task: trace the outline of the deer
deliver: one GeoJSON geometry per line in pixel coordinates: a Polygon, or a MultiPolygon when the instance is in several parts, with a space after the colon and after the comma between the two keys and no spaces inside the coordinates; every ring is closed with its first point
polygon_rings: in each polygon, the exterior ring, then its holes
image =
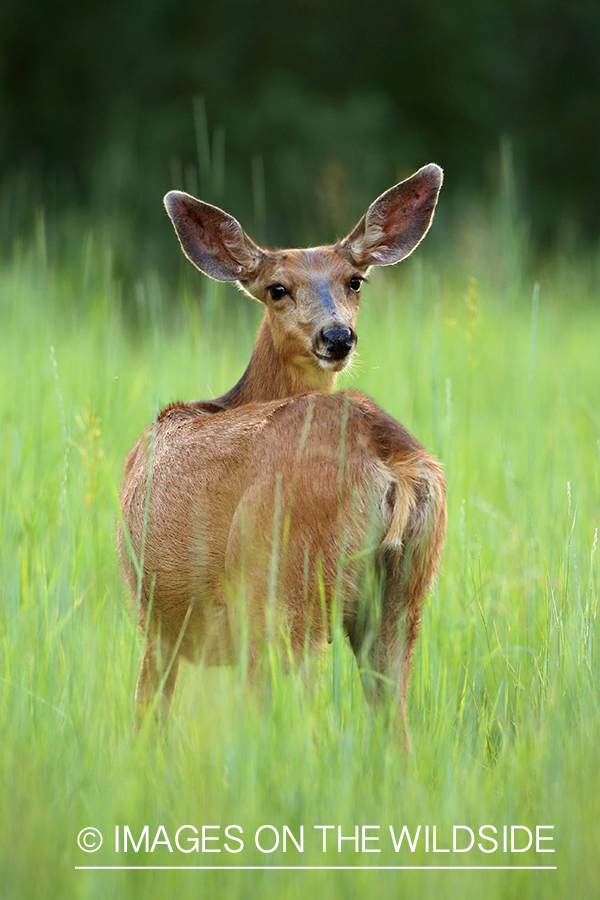
{"type": "Polygon", "coordinates": [[[411,663],[425,597],[439,567],[446,527],[445,479],[440,465],[404,427],[366,395],[354,390],[333,391],[338,373],[348,366],[357,344],[356,324],[361,287],[371,267],[396,264],[413,252],[430,227],[443,178],[442,169],[431,163],[377,197],[348,236],[334,244],[304,249],[264,250],[252,241],[234,216],[180,191],[170,191],[163,200],[185,255],[205,276],[236,285],[266,308],[250,361],[238,383],[217,399],[171,403],[150,423],[125,459],[117,540],[123,571],[137,610],[145,645],[135,696],[139,721],[150,708],[159,719],[167,719],[181,659],[206,665],[230,665],[244,657],[250,682],[260,678],[262,649],[274,640],[294,666],[330,643],[336,623],[342,627],[355,656],[367,701],[377,708],[387,696],[409,746],[406,703],[411,663]]]}

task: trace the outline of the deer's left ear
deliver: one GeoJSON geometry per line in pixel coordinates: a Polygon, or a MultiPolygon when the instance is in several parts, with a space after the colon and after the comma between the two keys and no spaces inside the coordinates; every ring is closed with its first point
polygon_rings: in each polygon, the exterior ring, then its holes
{"type": "Polygon", "coordinates": [[[388,190],[375,200],[353,230],[342,242],[342,247],[348,250],[356,266],[362,270],[374,265],[393,265],[408,256],[420,242],[430,227],[443,179],[442,169],[433,163],[421,168],[409,178],[388,190]]]}
{"type": "Polygon", "coordinates": [[[261,249],[247,236],[239,222],[233,217],[219,208],[179,191],[171,191],[164,197],[164,205],[171,219],[185,255],[199,270],[217,281],[246,281],[259,265],[262,255],[261,249]]]}

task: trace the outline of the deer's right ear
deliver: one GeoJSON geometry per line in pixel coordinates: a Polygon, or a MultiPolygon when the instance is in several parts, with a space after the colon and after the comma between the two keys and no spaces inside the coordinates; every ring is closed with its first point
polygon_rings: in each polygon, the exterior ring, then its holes
{"type": "Polygon", "coordinates": [[[409,256],[427,232],[431,223],[443,179],[442,169],[433,163],[421,168],[411,177],[391,188],[375,200],[354,229],[342,243],[342,247],[349,251],[352,259],[358,268],[365,269],[373,265],[392,265],[409,256]]]}
{"type": "Polygon", "coordinates": [[[247,281],[260,263],[262,252],[245,233],[237,220],[219,208],[199,200],[186,193],[178,191],[170,191],[164,198],[164,204],[172,222],[184,253],[189,260],[205,274],[218,281],[247,281]]]}

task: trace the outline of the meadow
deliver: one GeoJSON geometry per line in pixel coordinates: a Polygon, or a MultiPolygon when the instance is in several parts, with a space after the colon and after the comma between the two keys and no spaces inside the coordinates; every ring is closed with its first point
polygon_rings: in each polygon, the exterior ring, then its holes
{"type": "Polygon", "coordinates": [[[16,243],[0,263],[0,781],[0,898],[223,897],[347,897],[573,898],[598,896],[600,820],[598,622],[600,491],[599,257],[569,253],[535,262],[527,255],[525,230],[505,216],[465,216],[464,228],[422,247],[398,269],[374,272],[362,294],[357,362],[342,383],[369,393],[443,462],[448,484],[449,534],[442,568],[426,606],[411,681],[409,713],[413,750],[408,758],[383,717],[368,712],[351,652],[338,635],[308,684],[277,671],[270,697],[249,693],[238,671],[183,667],[166,738],[148,727],[135,732],[133,697],[142,644],[118,567],[115,545],[118,488],[125,454],[159,408],[172,400],[217,396],[238,380],[249,357],[262,310],[243,295],[190,273],[174,293],[149,269],[126,296],[114,260],[114,238],[108,231],[72,228],[68,254],[54,254],[41,212],[33,239],[16,243]],[[87,826],[100,829],[104,844],[95,854],[79,849],[77,836],[87,826]],[[518,826],[516,850],[503,849],[503,826],[518,826]],[[453,826],[468,826],[476,836],[472,850],[464,828],[453,851],[453,826]],[[495,827],[498,847],[480,837],[479,827],[495,827]],[[406,825],[415,851],[405,838],[396,853],[389,826],[397,839],[406,825]],[[124,849],[125,825],[139,849],[124,849]]]}

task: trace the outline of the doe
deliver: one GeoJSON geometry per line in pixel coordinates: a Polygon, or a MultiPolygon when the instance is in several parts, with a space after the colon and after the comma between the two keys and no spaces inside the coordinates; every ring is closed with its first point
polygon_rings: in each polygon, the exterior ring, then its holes
{"type": "Polygon", "coordinates": [[[306,249],[267,251],[257,246],[230,214],[181,192],[169,192],[164,201],[186,256],[205,274],[220,281],[234,281],[267,308],[250,362],[238,384],[215,400],[171,404],[148,426],[126,459],[120,500],[122,515],[118,541],[124,573],[138,610],[146,645],[136,690],[138,714],[158,698],[163,714],[168,710],[181,657],[211,665],[230,664],[239,657],[244,622],[249,672],[256,673],[263,642],[281,640],[296,661],[330,641],[337,614],[356,656],[367,698],[375,701],[392,694],[405,730],[408,675],[424,599],[439,565],[446,524],[445,481],[439,465],[403,427],[365,395],[351,390],[332,394],[337,374],[348,364],[356,345],[356,321],[361,286],[370,266],[395,264],[412,252],[430,227],[442,180],[442,170],[432,163],[378,197],[347,237],[333,245],[306,249]]]}

